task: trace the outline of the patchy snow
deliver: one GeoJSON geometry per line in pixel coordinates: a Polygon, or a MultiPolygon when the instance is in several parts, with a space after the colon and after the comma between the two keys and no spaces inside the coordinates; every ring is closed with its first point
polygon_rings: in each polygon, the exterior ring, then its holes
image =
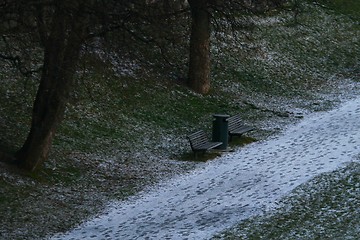
{"type": "Polygon", "coordinates": [[[269,140],[252,144],[240,149],[233,153],[224,154],[215,161],[208,162],[204,167],[189,174],[175,178],[148,192],[144,193],[125,202],[113,203],[105,213],[69,232],[63,235],[56,235],[51,239],[206,239],[242,220],[274,208],[282,197],[290,193],[294,188],[320,174],[337,169],[343,164],[353,161],[359,161],[354,157],[360,153],[360,98],[345,103],[339,108],[326,113],[318,113],[306,118],[298,124],[289,128],[280,135],[269,140]]]}

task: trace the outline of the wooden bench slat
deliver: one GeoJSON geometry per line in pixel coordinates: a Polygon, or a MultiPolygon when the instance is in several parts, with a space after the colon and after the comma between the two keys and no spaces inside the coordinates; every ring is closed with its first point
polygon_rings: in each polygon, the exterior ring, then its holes
{"type": "Polygon", "coordinates": [[[254,130],[254,128],[249,126],[247,126],[242,123],[241,117],[239,114],[228,118],[227,120],[228,122],[228,130],[230,137],[230,141],[232,136],[240,136],[245,133],[250,131],[254,130]]]}
{"type": "Polygon", "coordinates": [[[200,144],[196,147],[197,149],[202,150],[206,150],[214,148],[219,146],[223,144],[222,142],[205,142],[207,143],[200,144]]]}
{"type": "Polygon", "coordinates": [[[255,129],[249,126],[241,126],[237,128],[232,130],[231,133],[232,135],[237,134],[243,134],[250,131],[254,130],[255,129]]]}
{"type": "Polygon", "coordinates": [[[190,145],[192,149],[196,156],[197,151],[198,152],[204,152],[211,149],[215,148],[223,144],[222,142],[215,142],[209,141],[204,131],[202,130],[201,130],[187,136],[190,142],[190,145]]]}

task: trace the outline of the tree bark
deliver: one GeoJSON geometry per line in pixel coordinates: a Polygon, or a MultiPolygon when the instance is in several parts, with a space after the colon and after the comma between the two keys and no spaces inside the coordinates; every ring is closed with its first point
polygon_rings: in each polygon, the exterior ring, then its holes
{"type": "Polygon", "coordinates": [[[190,41],[190,47],[189,68],[188,81],[190,88],[199,93],[204,94],[208,93],[210,89],[210,15],[207,9],[207,0],[189,0],[188,2],[191,8],[192,22],[190,41]]]}
{"type": "Polygon", "coordinates": [[[49,36],[45,44],[43,69],[40,83],[34,103],[32,117],[31,128],[27,138],[21,149],[15,154],[16,162],[19,166],[28,170],[33,171],[41,167],[48,157],[56,130],[63,118],[69,94],[73,86],[73,80],[76,68],[75,67],[78,61],[82,44],[85,36],[84,25],[80,19],[75,20],[69,18],[64,8],[59,5],[55,11],[49,36]]]}

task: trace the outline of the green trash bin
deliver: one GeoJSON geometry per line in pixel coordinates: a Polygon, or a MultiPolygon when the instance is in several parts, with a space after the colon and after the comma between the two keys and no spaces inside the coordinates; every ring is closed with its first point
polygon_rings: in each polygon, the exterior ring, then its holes
{"type": "Polygon", "coordinates": [[[223,144],[216,148],[219,149],[223,149],[223,150],[227,149],[228,143],[228,123],[227,119],[229,116],[230,115],[222,114],[214,114],[213,117],[214,117],[213,124],[212,141],[217,142],[222,142],[223,144]]]}

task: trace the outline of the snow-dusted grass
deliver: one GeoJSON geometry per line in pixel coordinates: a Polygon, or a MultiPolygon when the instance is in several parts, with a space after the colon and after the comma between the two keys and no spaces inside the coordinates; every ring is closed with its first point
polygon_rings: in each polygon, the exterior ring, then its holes
{"type": "MultiPolygon", "coordinates": [[[[104,213],[63,235],[58,235],[55,239],[84,239],[93,237],[103,239],[132,239],[136,238],[153,239],[209,239],[214,234],[238,222],[273,209],[281,198],[287,196],[291,190],[323,173],[330,172],[350,162],[358,163],[358,159],[360,139],[360,122],[358,121],[360,112],[360,98],[356,98],[329,112],[312,114],[299,123],[286,129],[279,135],[265,141],[258,142],[219,157],[213,162],[209,162],[202,167],[191,173],[164,182],[155,188],[137,195],[125,202],[114,202],[104,213]]],[[[358,206],[359,200],[353,204],[352,200],[358,191],[357,176],[354,180],[348,183],[355,192],[348,197],[340,196],[343,201],[358,206]]],[[[337,185],[336,181],[324,182],[321,186],[314,191],[329,185],[337,185]]],[[[310,202],[309,198],[300,196],[299,199],[305,203],[310,202]]],[[[322,225],[326,230],[327,225],[334,226],[333,222],[327,222],[322,225]]],[[[305,215],[312,215],[312,211],[306,211],[305,215]]],[[[315,211],[319,211],[319,206],[314,205],[315,211]]],[[[325,200],[329,196],[323,194],[325,200]]],[[[288,217],[291,221],[295,219],[288,217]]]]}
{"type": "Polygon", "coordinates": [[[359,223],[360,221],[360,202],[359,198],[360,190],[360,164],[355,161],[336,171],[322,174],[316,177],[309,182],[298,187],[288,196],[281,201],[277,210],[263,215],[247,219],[237,226],[214,238],[215,239],[300,239],[357,239],[360,233],[359,223]]]}
{"type": "MultiPolygon", "coordinates": [[[[314,93],[318,101],[327,102],[337,98],[341,101],[344,95],[333,96],[330,89],[338,88],[338,81],[346,83],[350,78],[359,82],[359,27],[353,24],[359,16],[357,12],[352,10],[359,8],[359,2],[351,1],[351,7],[346,9],[341,1],[331,1],[337,7],[335,11],[339,13],[352,13],[351,19],[341,14],[331,16],[320,8],[314,8],[308,4],[303,5],[305,11],[299,16],[297,24],[284,20],[279,28],[271,29],[270,38],[265,38],[259,48],[266,53],[261,57],[256,57],[264,66],[260,69],[269,74],[274,74],[280,78],[285,77],[291,86],[287,87],[291,100],[286,102],[290,105],[307,104],[310,103],[296,100],[298,95],[302,96],[314,93]],[[282,37],[286,37],[292,44],[283,45],[282,37]],[[330,87],[325,89],[324,84],[330,87]]],[[[300,186],[281,202],[279,209],[244,221],[240,224],[219,235],[214,239],[357,239],[359,235],[359,211],[360,203],[356,197],[360,194],[359,189],[359,163],[352,163],[340,170],[320,175],[309,182],[300,186]]],[[[309,109],[316,110],[317,104],[312,107],[308,105],[309,109]]],[[[275,91],[272,95],[277,95],[282,91],[275,91]]],[[[266,87],[266,90],[270,84],[277,84],[271,81],[266,87]]],[[[262,21],[258,26],[264,26],[262,21]]]]}
{"type": "MultiPolygon", "coordinates": [[[[188,171],[200,164],[190,161],[179,161],[185,154],[187,159],[192,155],[185,135],[199,129],[205,129],[210,136],[213,113],[242,114],[245,122],[257,128],[250,136],[256,139],[264,139],[311,112],[329,110],[340,102],[358,94],[359,44],[359,29],[353,19],[310,5],[304,5],[306,11],[299,15],[295,24],[292,14],[287,11],[271,13],[267,16],[253,17],[250,27],[239,30],[236,40],[227,32],[218,35],[224,38],[213,39],[212,58],[213,65],[212,80],[212,89],[209,95],[203,96],[194,93],[181,84],[167,77],[156,75],[131,60],[124,60],[123,64],[116,65],[121,59],[116,54],[105,63],[101,61],[107,56],[100,54],[100,60],[93,56],[84,56],[86,68],[78,71],[79,77],[76,90],[72,95],[64,120],[56,136],[51,156],[42,172],[29,176],[25,174],[2,169],[0,175],[0,210],[3,214],[0,233],[9,238],[32,239],[69,228],[101,209],[108,200],[125,198],[164,178],[188,171]],[[19,221],[8,221],[15,218],[19,221]]],[[[23,142],[29,127],[32,102],[37,84],[36,80],[23,81],[7,68],[0,72],[0,148],[13,153],[23,142]]]]}

